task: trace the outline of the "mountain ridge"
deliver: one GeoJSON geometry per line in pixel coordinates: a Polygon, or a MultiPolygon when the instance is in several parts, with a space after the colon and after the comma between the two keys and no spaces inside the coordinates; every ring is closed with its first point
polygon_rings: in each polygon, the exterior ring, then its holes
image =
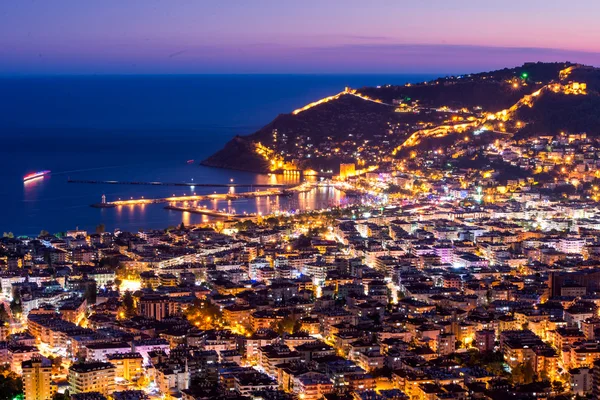
{"type": "Polygon", "coordinates": [[[527,63],[521,66],[493,71],[440,78],[416,84],[392,85],[354,89],[347,88],[342,92],[319,100],[286,114],[281,114],[253,134],[235,137],[220,150],[202,162],[203,165],[259,172],[275,172],[287,169],[337,170],[341,162],[352,162],[360,166],[375,165],[408,156],[411,149],[454,134],[461,134],[483,129],[525,137],[563,130],[571,132],[586,132],[593,135],[600,134],[600,69],[570,62],[556,63],[527,63]]]}

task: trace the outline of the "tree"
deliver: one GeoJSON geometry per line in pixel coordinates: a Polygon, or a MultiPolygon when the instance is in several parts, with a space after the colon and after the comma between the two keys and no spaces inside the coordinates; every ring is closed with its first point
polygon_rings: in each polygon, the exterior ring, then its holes
{"type": "Polygon", "coordinates": [[[55,393],[52,399],[53,400],[70,400],[70,396],[68,392],[68,390],[66,390],[65,393],[55,393]]]}
{"type": "Polygon", "coordinates": [[[83,296],[84,298],[87,302],[88,306],[94,305],[96,304],[97,294],[97,286],[95,281],[89,281],[91,282],[87,282],[83,296]]]}
{"type": "Polygon", "coordinates": [[[96,233],[101,234],[105,232],[105,226],[102,222],[101,224],[97,225],[95,231],[96,229],[96,233]]]}
{"type": "Polygon", "coordinates": [[[51,253],[49,251],[45,251],[47,252],[44,252],[43,257],[44,260],[51,268],[52,264],[52,260],[51,253]]]}
{"type": "Polygon", "coordinates": [[[183,222],[181,222],[181,224],[179,226],[178,230],[185,230],[185,226],[183,222]]]}
{"type": "Polygon", "coordinates": [[[266,219],[265,222],[270,228],[273,228],[279,225],[279,221],[278,218],[274,217],[270,217],[266,219]]]}
{"type": "Polygon", "coordinates": [[[126,291],[123,297],[123,303],[122,301],[123,307],[123,311],[126,318],[130,318],[134,316],[135,316],[136,312],[134,299],[132,294],[131,291],[126,291]]]}
{"type": "Polygon", "coordinates": [[[13,232],[4,232],[3,235],[4,238],[10,238],[10,239],[14,238],[14,236],[13,232]]]}
{"type": "Polygon", "coordinates": [[[3,303],[0,306],[0,322],[5,323],[9,322],[10,321],[10,317],[3,303]]]}
{"type": "Polygon", "coordinates": [[[116,257],[103,257],[99,262],[99,266],[102,267],[110,267],[114,269],[116,269],[119,265],[119,259],[116,257]]]}
{"type": "Polygon", "coordinates": [[[295,333],[300,331],[302,327],[302,321],[299,319],[297,319],[294,324],[293,328],[292,333],[295,333]]]}
{"type": "Polygon", "coordinates": [[[564,389],[563,383],[561,381],[555,380],[552,383],[552,387],[555,392],[558,393],[562,393],[564,389]]]}
{"type": "Polygon", "coordinates": [[[296,319],[294,315],[288,315],[282,319],[277,325],[277,331],[280,335],[286,333],[293,333],[296,326],[297,318],[296,319]]]}
{"type": "Polygon", "coordinates": [[[48,234],[50,233],[46,230],[41,230],[39,236],[42,237],[50,235],[48,234]]]}
{"type": "Polygon", "coordinates": [[[22,379],[16,374],[5,367],[0,370],[0,400],[12,400],[18,396],[22,399],[23,388],[22,379]]]}
{"type": "Polygon", "coordinates": [[[11,312],[12,310],[13,315],[22,313],[22,308],[21,295],[20,288],[18,287],[13,289],[13,299],[10,304],[11,312]]]}
{"type": "Polygon", "coordinates": [[[194,300],[194,304],[187,308],[186,312],[186,316],[189,321],[200,329],[213,329],[220,326],[220,322],[222,319],[222,313],[218,306],[206,300],[198,300],[194,300]]]}
{"type": "Polygon", "coordinates": [[[514,383],[521,383],[528,384],[534,381],[535,373],[531,361],[528,362],[519,364],[512,370],[512,375],[514,383]]]}

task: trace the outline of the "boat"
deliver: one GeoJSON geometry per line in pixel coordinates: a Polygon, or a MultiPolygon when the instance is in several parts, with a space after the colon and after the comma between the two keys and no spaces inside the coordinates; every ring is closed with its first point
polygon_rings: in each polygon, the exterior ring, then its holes
{"type": "Polygon", "coordinates": [[[187,160],[187,164],[192,164],[196,161],[193,159],[189,159],[191,160],[187,160]]]}
{"type": "Polygon", "coordinates": [[[44,170],[46,171],[41,171],[33,173],[26,175],[23,177],[23,181],[26,182],[34,179],[43,177],[50,174],[52,172],[49,170],[44,170]]]}

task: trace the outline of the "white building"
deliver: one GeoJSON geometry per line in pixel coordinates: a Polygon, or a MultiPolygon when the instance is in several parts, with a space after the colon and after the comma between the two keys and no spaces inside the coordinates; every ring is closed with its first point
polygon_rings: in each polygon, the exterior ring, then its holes
{"type": "Polygon", "coordinates": [[[269,261],[263,258],[256,258],[251,262],[249,264],[249,275],[251,280],[257,280],[258,278],[258,271],[262,268],[266,268],[271,266],[269,261]]]}
{"type": "Polygon", "coordinates": [[[574,254],[581,254],[585,245],[585,240],[580,238],[568,237],[570,238],[561,238],[558,243],[557,250],[565,253],[574,254]]]}
{"type": "Polygon", "coordinates": [[[116,343],[100,343],[90,344],[86,345],[86,357],[88,361],[94,361],[107,362],[107,356],[110,355],[120,353],[127,353],[132,351],[131,346],[126,343],[122,342],[118,342],[116,343]]]}

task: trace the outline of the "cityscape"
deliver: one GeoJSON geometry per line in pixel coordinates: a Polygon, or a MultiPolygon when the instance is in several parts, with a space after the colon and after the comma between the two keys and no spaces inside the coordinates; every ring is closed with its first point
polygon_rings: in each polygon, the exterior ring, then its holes
{"type": "Polygon", "coordinates": [[[353,0],[291,5],[260,0],[251,5],[156,2],[85,4],[67,0],[51,9],[42,4],[0,6],[0,92],[10,93],[0,104],[0,148],[2,192],[0,199],[0,388],[0,400],[457,400],[600,399],[600,67],[600,49],[583,39],[598,26],[589,18],[600,6],[590,3],[566,16],[573,40],[553,24],[563,15],[510,0],[501,6],[515,24],[500,21],[487,31],[477,16],[497,17],[498,8],[482,4],[366,5],[353,0]],[[463,14],[482,32],[467,42],[455,23],[463,14]],[[531,38],[523,18],[542,15],[531,38]],[[416,28],[412,20],[425,16],[439,22],[416,28]],[[314,23],[314,34],[306,33],[306,22],[314,23]]]}

